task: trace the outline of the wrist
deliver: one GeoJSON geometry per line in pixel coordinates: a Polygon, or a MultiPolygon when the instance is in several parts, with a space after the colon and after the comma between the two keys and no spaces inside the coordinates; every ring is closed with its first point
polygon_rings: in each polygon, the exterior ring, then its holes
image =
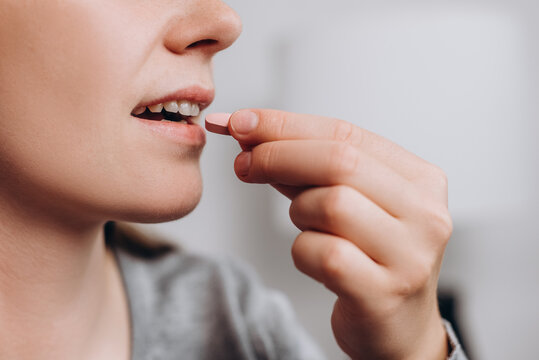
{"type": "Polygon", "coordinates": [[[438,314],[432,321],[421,341],[412,355],[406,358],[411,360],[415,359],[448,360],[449,350],[448,336],[441,316],[438,314]]]}

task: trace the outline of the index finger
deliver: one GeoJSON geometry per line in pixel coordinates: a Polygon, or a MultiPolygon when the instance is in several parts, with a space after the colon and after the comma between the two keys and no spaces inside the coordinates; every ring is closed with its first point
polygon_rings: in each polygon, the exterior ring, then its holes
{"type": "MultiPolygon", "coordinates": [[[[313,115],[292,113],[277,110],[263,109],[248,109],[238,111],[230,115],[227,124],[227,128],[230,135],[240,142],[245,144],[254,146],[262,143],[281,140],[324,140],[347,141],[354,143],[359,143],[361,136],[359,128],[350,123],[338,119],[313,115]]],[[[225,118],[220,121],[224,122],[225,118]]],[[[221,114],[225,116],[228,114],[221,114]]]]}
{"type": "Polygon", "coordinates": [[[350,143],[390,167],[407,179],[416,180],[419,174],[423,173],[430,164],[424,160],[385,138],[346,121],[334,118],[312,115],[291,113],[277,110],[261,109],[244,109],[231,114],[209,115],[206,124],[208,131],[214,131],[211,125],[218,122],[222,129],[221,134],[230,134],[241,144],[247,146],[255,146],[262,143],[283,140],[303,140],[307,139],[320,140],[329,140],[350,143]]]}

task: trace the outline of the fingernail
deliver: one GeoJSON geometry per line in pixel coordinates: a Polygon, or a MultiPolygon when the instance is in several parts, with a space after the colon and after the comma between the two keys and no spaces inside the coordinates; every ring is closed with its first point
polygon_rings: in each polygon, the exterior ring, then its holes
{"type": "Polygon", "coordinates": [[[251,164],[251,152],[243,152],[236,158],[235,165],[237,175],[241,177],[245,177],[249,175],[249,172],[251,164]]]}
{"type": "Polygon", "coordinates": [[[254,113],[250,111],[246,110],[244,111],[240,111],[233,115],[231,121],[231,126],[234,132],[245,135],[251,132],[257,127],[258,123],[258,116],[254,113]]]}

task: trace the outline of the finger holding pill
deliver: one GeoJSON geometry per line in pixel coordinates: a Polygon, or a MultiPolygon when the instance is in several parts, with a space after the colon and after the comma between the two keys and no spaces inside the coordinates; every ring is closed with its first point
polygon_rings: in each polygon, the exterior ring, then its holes
{"type": "MultiPolygon", "coordinates": [[[[262,143],[285,140],[325,140],[348,144],[361,150],[388,166],[405,178],[414,182],[419,182],[422,187],[431,188],[438,183],[437,170],[435,166],[391,141],[377,134],[343,120],[335,118],[306,114],[298,114],[270,109],[243,109],[233,113],[209,114],[206,118],[206,129],[211,132],[233,136],[243,147],[248,146],[253,147],[262,143]],[[417,174],[432,175],[418,177],[417,174]]],[[[439,196],[444,197],[446,193],[442,192],[439,196]]]]}

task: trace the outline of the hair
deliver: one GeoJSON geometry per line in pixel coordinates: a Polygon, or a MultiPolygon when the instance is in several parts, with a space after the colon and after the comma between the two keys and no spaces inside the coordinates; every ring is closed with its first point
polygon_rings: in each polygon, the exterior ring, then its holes
{"type": "Polygon", "coordinates": [[[157,235],[151,235],[136,228],[130,224],[122,222],[109,221],[104,225],[105,242],[107,246],[114,246],[121,247],[134,254],[147,258],[157,258],[177,248],[179,246],[157,235]]]}

